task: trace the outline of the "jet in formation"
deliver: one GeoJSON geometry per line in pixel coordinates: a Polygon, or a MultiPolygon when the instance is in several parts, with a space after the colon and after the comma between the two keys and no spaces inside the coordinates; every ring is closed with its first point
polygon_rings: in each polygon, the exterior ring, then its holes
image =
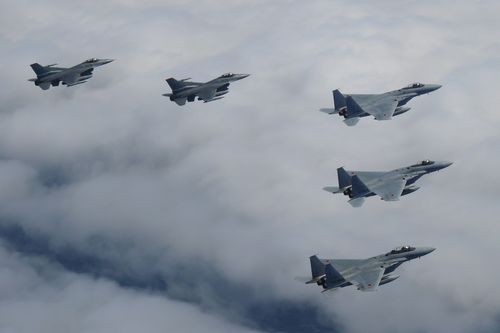
{"type": "Polygon", "coordinates": [[[170,100],[181,106],[188,102],[193,102],[198,96],[198,100],[203,100],[205,103],[224,98],[223,95],[227,94],[230,83],[248,77],[250,74],[239,74],[227,73],[205,83],[188,81],[190,78],[179,80],[172,78],[165,79],[173,92],[171,93],[166,93],[162,95],[170,98],[170,100]]]}
{"type": "Polygon", "coordinates": [[[399,278],[399,275],[391,275],[401,264],[407,261],[415,259],[428,254],[435,250],[435,248],[429,247],[423,247],[401,246],[387,253],[366,259],[320,259],[315,255],[310,257],[312,278],[304,283],[306,284],[315,283],[323,287],[324,291],[331,291],[352,285],[356,286],[358,290],[365,291],[375,291],[379,285],[383,285],[391,282],[399,278]]]}
{"type": "Polygon", "coordinates": [[[323,108],[319,110],[329,114],[337,114],[344,117],[344,123],[350,126],[355,126],[361,117],[372,116],[377,120],[388,120],[395,116],[400,115],[410,110],[410,107],[404,107],[405,104],[415,97],[420,95],[429,93],[440,88],[442,85],[431,84],[413,83],[404,88],[380,94],[354,94],[344,95],[338,89],[333,91],[334,108],[323,108]]]}
{"type": "Polygon", "coordinates": [[[84,83],[90,78],[92,77],[92,73],[95,67],[101,66],[109,63],[113,61],[112,59],[101,59],[91,58],[81,63],[69,68],[55,67],[58,64],[43,66],[37,63],[31,64],[31,67],[38,77],[28,80],[31,81],[37,86],[44,90],[49,89],[51,85],[53,86],[57,86],[61,83],[67,86],[72,86],[84,83]]]}
{"type": "Polygon", "coordinates": [[[354,207],[360,207],[364,202],[365,198],[376,195],[380,196],[382,200],[389,201],[397,201],[401,196],[409,194],[419,189],[414,184],[419,178],[426,174],[441,170],[451,165],[453,162],[441,162],[425,160],[421,162],[410,166],[385,172],[363,171],[347,171],[342,167],[337,169],[339,187],[324,187],[324,190],[335,194],[342,193],[350,197],[349,203],[354,207]]]}

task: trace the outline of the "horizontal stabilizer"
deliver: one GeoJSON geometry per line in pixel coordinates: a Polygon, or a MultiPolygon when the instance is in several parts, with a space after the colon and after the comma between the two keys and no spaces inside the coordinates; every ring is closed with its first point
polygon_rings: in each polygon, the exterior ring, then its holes
{"type": "Polygon", "coordinates": [[[322,108],[318,110],[320,111],[331,115],[332,114],[337,114],[339,111],[335,109],[331,108],[322,108]]]}
{"type": "Polygon", "coordinates": [[[85,81],[78,81],[74,83],[68,84],[67,83],[67,87],[69,87],[81,84],[86,82],[88,81],[83,80],[85,81]]]}
{"type": "Polygon", "coordinates": [[[356,208],[360,207],[364,204],[365,198],[363,197],[359,197],[361,198],[357,198],[349,200],[348,202],[351,206],[356,208]]]}
{"type": "Polygon", "coordinates": [[[307,284],[314,283],[317,281],[312,280],[308,277],[300,276],[302,277],[295,277],[294,280],[307,284]]]}
{"type": "Polygon", "coordinates": [[[166,93],[162,94],[162,96],[170,97],[174,94],[169,93],[166,93]]]}
{"type": "Polygon", "coordinates": [[[332,186],[327,186],[322,189],[326,191],[334,194],[341,193],[343,192],[341,188],[332,186]]]}
{"type": "Polygon", "coordinates": [[[344,123],[348,126],[354,126],[358,123],[359,119],[358,117],[354,117],[352,118],[348,118],[344,120],[344,123]]]}
{"type": "Polygon", "coordinates": [[[334,292],[339,290],[339,287],[333,287],[335,288],[331,288],[322,290],[322,293],[327,293],[327,292],[329,293],[334,292]]]}
{"type": "Polygon", "coordinates": [[[186,104],[187,98],[185,97],[180,97],[182,98],[178,98],[174,99],[174,101],[177,105],[181,106],[186,104]]]}
{"type": "Polygon", "coordinates": [[[225,98],[223,97],[225,96],[219,96],[221,97],[216,97],[209,100],[205,100],[204,103],[206,103],[221,99],[225,98]]]}

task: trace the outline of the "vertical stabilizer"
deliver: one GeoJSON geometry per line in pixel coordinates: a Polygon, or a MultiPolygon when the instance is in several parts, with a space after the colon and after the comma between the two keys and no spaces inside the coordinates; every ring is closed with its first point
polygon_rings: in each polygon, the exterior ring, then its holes
{"type": "Polygon", "coordinates": [[[325,267],[326,280],[326,284],[325,289],[329,289],[338,287],[347,281],[344,278],[331,264],[327,264],[325,267]]]}
{"type": "Polygon", "coordinates": [[[335,90],[333,90],[333,94],[334,104],[335,110],[340,111],[346,108],[346,100],[344,95],[337,89],[335,90]]]}
{"type": "Polygon", "coordinates": [[[38,76],[40,76],[48,72],[47,68],[42,66],[38,63],[34,63],[30,65],[33,70],[36,74],[38,76]]]}
{"type": "Polygon", "coordinates": [[[182,82],[177,80],[173,78],[167,78],[166,81],[172,90],[173,91],[179,90],[179,89],[183,87],[183,83],[182,82]]]}
{"type": "Polygon", "coordinates": [[[325,274],[325,266],[321,261],[316,255],[310,257],[310,259],[312,278],[313,280],[325,274]]]}
{"type": "Polygon", "coordinates": [[[346,170],[342,167],[337,169],[338,178],[339,188],[342,189],[349,187],[351,184],[351,177],[346,170]]]}
{"type": "Polygon", "coordinates": [[[370,193],[372,192],[367,188],[367,187],[359,178],[356,174],[351,178],[352,182],[352,197],[355,198],[364,196],[370,193]]]}

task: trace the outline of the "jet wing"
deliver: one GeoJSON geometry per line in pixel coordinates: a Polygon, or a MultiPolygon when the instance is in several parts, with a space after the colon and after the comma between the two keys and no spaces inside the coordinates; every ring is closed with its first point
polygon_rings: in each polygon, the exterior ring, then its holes
{"type": "Polygon", "coordinates": [[[349,175],[352,176],[357,175],[363,182],[367,182],[373,179],[382,177],[383,176],[388,172],[372,171],[348,171],[349,175]]]}
{"type": "Polygon", "coordinates": [[[362,108],[366,104],[372,103],[374,101],[378,98],[379,98],[380,94],[350,94],[345,96],[351,96],[362,108]]]}
{"type": "Polygon", "coordinates": [[[384,178],[385,172],[363,172],[351,171],[352,177],[352,186],[353,194],[362,195],[369,191],[370,191],[380,196],[384,201],[398,201],[406,184],[406,180],[401,177],[395,178],[384,178]]]}
{"type": "Polygon", "coordinates": [[[209,89],[205,89],[201,90],[197,93],[200,99],[204,100],[205,101],[209,101],[213,99],[215,97],[216,93],[216,89],[214,88],[207,88],[209,89]]]}
{"type": "Polygon", "coordinates": [[[378,120],[387,120],[391,119],[393,115],[398,104],[398,100],[392,96],[389,97],[381,98],[377,100],[373,103],[366,105],[363,108],[364,111],[374,116],[378,120]]]}
{"type": "Polygon", "coordinates": [[[66,84],[69,85],[71,85],[75,83],[79,80],[80,76],[80,73],[78,72],[71,71],[71,72],[63,74],[61,77],[61,81],[66,84]]]}
{"type": "Polygon", "coordinates": [[[380,196],[383,200],[388,201],[396,201],[400,198],[404,188],[406,185],[406,180],[401,178],[397,178],[399,179],[381,180],[373,184],[371,184],[368,187],[371,191],[380,196]]]}
{"type": "Polygon", "coordinates": [[[384,273],[384,269],[379,267],[368,270],[363,270],[359,273],[353,276],[349,279],[351,283],[356,284],[359,290],[364,291],[375,291],[378,286],[379,285],[384,273]]]}

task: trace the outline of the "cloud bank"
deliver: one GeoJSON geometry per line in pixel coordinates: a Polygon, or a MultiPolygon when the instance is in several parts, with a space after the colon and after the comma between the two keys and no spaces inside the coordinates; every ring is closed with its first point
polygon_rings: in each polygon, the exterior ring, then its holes
{"type": "Polygon", "coordinates": [[[4,86],[0,93],[0,292],[0,330],[18,332],[174,331],[371,332],[494,332],[499,329],[500,297],[493,290],[500,270],[493,263],[497,252],[499,181],[495,174],[500,162],[496,156],[500,118],[496,110],[500,44],[496,35],[500,7],[495,1],[457,2],[445,1],[392,2],[202,1],[120,1],[69,3],[61,1],[5,2],[0,7],[0,45],[4,86]],[[360,258],[376,255],[403,243],[439,248],[432,255],[400,267],[402,278],[370,295],[349,288],[328,296],[293,279],[309,273],[307,257],[314,253],[333,258],[360,258]],[[320,188],[336,183],[336,167],[385,170],[426,158],[456,161],[452,167],[421,180],[423,189],[394,204],[369,199],[362,209],[351,209],[344,198],[331,196],[320,188]],[[346,92],[384,92],[415,81],[443,84],[443,89],[410,102],[411,111],[387,123],[363,119],[355,128],[347,128],[339,119],[316,111],[332,104],[331,89],[338,88],[346,92]],[[193,103],[181,108],[160,95],[169,90],[163,80],[170,76],[207,80],[228,70],[253,75],[234,84],[225,100],[207,104],[193,103]],[[89,57],[117,58],[113,63],[98,69],[86,85],[42,91],[25,81],[34,75],[28,65],[33,62],[71,65],[89,57]]]}

